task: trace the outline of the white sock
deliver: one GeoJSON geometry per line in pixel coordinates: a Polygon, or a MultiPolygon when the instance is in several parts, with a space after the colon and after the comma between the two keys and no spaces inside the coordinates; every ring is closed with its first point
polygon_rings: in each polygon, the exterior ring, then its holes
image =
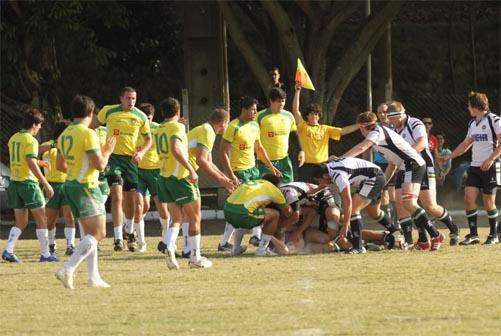
{"type": "Polygon", "coordinates": [[[170,227],[169,227],[167,235],[167,245],[168,249],[172,249],[175,250],[176,248],[176,242],[179,232],[179,226],[174,227],[172,226],[170,227]]]}
{"type": "Polygon", "coordinates": [[[6,250],[7,251],[10,253],[14,253],[14,248],[17,241],[22,232],[20,229],[14,226],[13,226],[10,231],[9,236],[7,243],[6,250]]]}
{"type": "Polygon", "coordinates": [[[190,249],[189,240],[189,224],[190,223],[186,222],[182,224],[183,243],[183,252],[186,253],[190,253],[191,247],[190,249]]]}
{"type": "Polygon", "coordinates": [[[233,237],[234,239],[234,247],[237,246],[241,246],[242,240],[244,235],[247,231],[246,229],[242,229],[238,228],[240,229],[235,229],[233,237]]]}
{"type": "Polygon", "coordinates": [[[159,220],[161,225],[162,233],[162,237],[164,234],[164,230],[165,232],[168,228],[169,224],[169,219],[171,218],[162,219],[164,218],[159,218],[159,220]]]}
{"type": "Polygon", "coordinates": [[[253,228],[252,231],[251,235],[256,237],[260,239],[261,239],[262,231],[262,230],[261,226],[257,226],[253,228]]]}
{"type": "Polygon", "coordinates": [[[52,228],[54,229],[48,230],[48,244],[55,244],[56,236],[56,227],[52,228]]]}
{"type": "Polygon", "coordinates": [[[97,281],[101,280],[101,277],[99,273],[98,266],[98,259],[97,240],[96,243],[92,248],[86,259],[87,264],[88,274],[89,280],[97,281]]]}
{"type": "Polygon", "coordinates": [[[48,230],[46,229],[36,229],[36,235],[38,239],[40,246],[40,254],[45,257],[50,257],[49,248],[48,230]]]}
{"type": "Polygon", "coordinates": [[[73,273],[82,261],[91,253],[92,249],[97,249],[97,241],[94,237],[90,235],[85,235],[76,248],[74,253],[70,257],[64,266],[68,272],[73,273]]]}
{"type": "Polygon", "coordinates": [[[226,222],[222,240],[220,242],[221,246],[223,246],[227,244],[230,240],[232,236],[235,229],[230,223],[226,222]]]}
{"type": "Polygon", "coordinates": [[[76,231],[74,227],[65,227],[64,229],[64,233],[66,241],[67,246],[73,245],[74,247],[75,243],[75,233],[76,231]]]}
{"type": "Polygon", "coordinates": [[[122,240],[123,238],[122,226],[120,225],[118,226],[116,226],[113,228],[114,232],[114,237],[115,241],[117,239],[122,240]]]}
{"type": "Polygon", "coordinates": [[[83,226],[79,220],[77,220],[78,225],[79,227],[80,239],[81,241],[86,234],[84,229],[83,226]]]}
{"type": "Polygon", "coordinates": [[[137,239],[140,244],[144,244],[145,242],[145,234],[144,229],[145,225],[144,223],[144,219],[141,219],[139,223],[134,223],[134,228],[137,234],[137,239]]]}
{"type": "Polygon", "coordinates": [[[130,234],[133,233],[133,226],[132,219],[129,219],[124,216],[124,229],[126,234],[130,234]]]}
{"type": "Polygon", "coordinates": [[[260,241],[258,249],[261,250],[265,250],[268,246],[272,238],[272,235],[264,234],[262,234],[262,237],[260,241]]]}
{"type": "Polygon", "coordinates": [[[197,261],[201,259],[200,246],[201,235],[197,233],[197,235],[188,237],[189,246],[191,253],[190,257],[192,261],[197,261]]]}

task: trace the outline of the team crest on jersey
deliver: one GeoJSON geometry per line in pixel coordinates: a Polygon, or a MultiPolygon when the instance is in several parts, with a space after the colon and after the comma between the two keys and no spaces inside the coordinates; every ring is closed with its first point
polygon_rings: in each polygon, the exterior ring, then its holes
{"type": "Polygon", "coordinates": [[[268,131],[268,136],[269,138],[273,138],[275,135],[276,134],[272,131],[270,131],[269,133],[268,131]]]}
{"type": "Polygon", "coordinates": [[[245,150],[246,149],[246,145],[243,143],[239,145],[239,149],[241,150],[245,150]]]}
{"type": "Polygon", "coordinates": [[[486,129],[486,125],[483,125],[482,128],[482,130],[485,130],[486,129]]]}
{"type": "Polygon", "coordinates": [[[113,132],[114,137],[115,136],[119,136],[120,134],[120,130],[118,129],[114,129],[113,132]]]}

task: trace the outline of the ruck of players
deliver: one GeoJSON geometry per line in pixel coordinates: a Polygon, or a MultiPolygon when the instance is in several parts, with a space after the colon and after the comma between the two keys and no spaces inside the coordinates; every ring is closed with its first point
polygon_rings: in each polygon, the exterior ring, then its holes
{"type": "Polygon", "coordinates": [[[497,188],[501,183],[501,118],[490,112],[487,95],[477,92],[469,92],[464,117],[469,129],[463,140],[453,151],[439,153],[429,131],[430,118],[420,120],[406,111],[404,102],[392,101],[379,104],[376,113],[368,111],[354,116],[351,124],[340,127],[321,124],[322,111],[319,105],[313,103],[300,112],[301,84],[295,84],[291,113],[283,108],[288,98],[280,86],[270,88],[266,109],[258,110],[258,100],[247,96],[240,98],[236,119],[230,120],[229,112],[219,107],[209,112],[207,122],[197,125],[188,125],[182,114],[180,101],[172,97],[165,98],[156,106],[146,102],[137,105],[138,93],[133,87],[124,87],[119,93],[119,102],[97,109],[92,98],[79,94],[72,99],[70,111],[71,119],[57,122],[52,135],[40,145],[35,137],[44,123],[44,115],[37,108],[26,111],[21,129],[9,139],[11,182],[8,188],[8,204],[14,210],[15,222],[2,253],[4,262],[22,263],[15,253],[16,243],[28,223],[28,212],[32,214],[40,247],[40,262],[59,263],[54,275],[66,288],[73,289],[75,272],[82,262],[87,263],[89,287],[104,288],[111,286],[101,276],[98,265],[100,244],[106,236],[106,225],[113,226],[113,253],[142,253],[155,248],[169,271],[216,267],[224,258],[214,263],[205,255],[201,229],[203,223],[199,182],[200,171],[228,193],[223,208],[225,224],[216,252],[235,258],[253,249],[256,257],[296,254],[341,252],[352,255],[391,249],[407,251],[402,253],[437,253],[443,244],[460,247],[475,244],[495,245],[499,242],[498,212],[495,200],[497,188]],[[472,158],[464,183],[464,209],[468,224],[462,230],[447,208],[437,202],[437,186],[451,161],[470,150],[472,158]],[[329,140],[343,141],[343,136],[357,131],[361,133],[363,140],[341,155],[330,155],[329,140]],[[153,202],[156,208],[155,219],[146,225],[159,225],[163,230],[156,246],[147,246],[145,235],[145,218],[153,202]],[[478,198],[487,214],[489,233],[485,238],[478,235],[478,198]],[[65,247],[56,245],[56,222],[61,213],[64,220],[65,247]],[[106,202],[110,197],[111,223],[106,223],[106,202]],[[219,148],[213,148],[218,134],[222,137],[219,148]],[[213,162],[213,155],[219,155],[220,167],[213,162]],[[379,224],[367,230],[366,221],[379,224]],[[443,224],[447,230],[437,230],[437,223],[443,224]],[[76,241],[76,230],[81,240],[76,241]],[[153,121],[155,114],[159,123],[153,121]]]}

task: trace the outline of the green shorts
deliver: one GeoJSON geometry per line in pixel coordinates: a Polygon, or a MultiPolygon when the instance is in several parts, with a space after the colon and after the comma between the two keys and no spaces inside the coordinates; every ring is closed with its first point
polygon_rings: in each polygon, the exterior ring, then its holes
{"type": "Polygon", "coordinates": [[[68,204],[65,197],[63,183],[57,183],[49,182],[52,187],[54,191],[54,195],[50,200],[49,198],[46,204],[46,208],[58,209],[62,207],[63,205],[67,205],[68,204]]]}
{"type": "Polygon", "coordinates": [[[99,186],[98,186],[103,196],[108,196],[110,192],[110,190],[108,182],[106,179],[99,179],[99,186]]]}
{"type": "Polygon", "coordinates": [[[43,208],[45,204],[45,200],[44,195],[38,183],[30,180],[24,181],[11,181],[7,190],[8,207],[15,209],[25,209],[23,208],[34,209],[43,208]]]}
{"type": "Polygon", "coordinates": [[[236,228],[247,229],[252,229],[252,228],[260,225],[263,221],[265,217],[265,208],[257,208],[253,213],[249,213],[244,205],[237,205],[225,202],[224,209],[224,214],[226,221],[236,228]]]}
{"type": "Polygon", "coordinates": [[[71,208],[74,217],[82,219],[95,216],[104,215],[106,214],[105,208],[103,200],[103,196],[99,187],[93,188],[88,188],[87,185],[72,181],[67,181],[64,185],[64,191],[67,201],[71,208]]]}
{"type": "Polygon", "coordinates": [[[189,182],[185,179],[177,179],[176,177],[172,176],[167,177],[159,176],[158,185],[158,195],[160,202],[165,203],[175,203],[179,205],[187,204],[199,199],[200,197],[200,192],[197,184],[193,184],[189,182]]]}
{"type": "Polygon", "coordinates": [[[159,169],[144,169],[138,168],[138,185],[135,191],[140,193],[144,196],[157,195],[158,191],[158,182],[160,171],[159,169]]]}
{"type": "Polygon", "coordinates": [[[245,170],[233,171],[233,172],[238,179],[242,182],[246,182],[259,179],[260,175],[259,169],[255,167],[253,167],[245,170]]]}
{"type": "MultiPolygon", "coordinates": [[[[274,167],[281,171],[283,176],[281,178],[284,183],[289,183],[294,181],[293,171],[292,164],[289,157],[287,156],[284,158],[279,160],[275,160],[271,161],[274,167]]],[[[257,166],[259,170],[261,176],[268,173],[272,173],[264,164],[263,162],[259,161],[257,161],[257,166]]]]}
{"type": "Polygon", "coordinates": [[[111,186],[119,184],[119,185],[123,185],[123,191],[133,191],[137,188],[138,180],[138,167],[132,161],[132,157],[125,155],[120,155],[112,154],[109,159],[108,164],[106,175],[109,185],[111,186]]]}

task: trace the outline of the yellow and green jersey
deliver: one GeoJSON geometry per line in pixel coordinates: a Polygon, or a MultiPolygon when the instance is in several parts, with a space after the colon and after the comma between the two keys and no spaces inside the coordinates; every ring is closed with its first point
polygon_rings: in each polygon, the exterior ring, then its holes
{"type": "Polygon", "coordinates": [[[257,121],[259,125],[261,134],[260,138],[263,146],[266,150],[270,160],[279,160],[288,156],[289,138],[289,133],[296,130],[296,126],[294,118],[290,112],[283,110],[277,113],[273,113],[269,107],[259,112],[257,116],[257,121]]]}
{"type": "Polygon", "coordinates": [[[312,164],[327,162],[329,154],[328,151],[329,139],[340,140],[341,136],[341,128],[337,128],[332,126],[322,124],[313,126],[302,120],[297,127],[297,129],[305,154],[305,163],[314,163],[312,164]]]}
{"type": "Polygon", "coordinates": [[[107,137],[116,136],[116,145],[112,154],[133,156],[136,151],[136,143],[139,135],[145,136],[150,134],[150,127],[149,122],[145,114],[140,110],[135,107],[128,111],[123,111],[122,106],[120,105],[106,105],[98,113],[97,119],[100,124],[106,124],[107,132],[107,137]]]}
{"type": "Polygon", "coordinates": [[[188,144],[189,158],[189,162],[194,169],[198,170],[199,166],[197,164],[196,160],[197,148],[201,148],[211,154],[216,137],[214,129],[210,123],[205,123],[194,128],[188,132],[188,144]]]}
{"type": "MultiPolygon", "coordinates": [[[[151,134],[153,138],[152,144],[150,148],[143,157],[141,161],[139,162],[138,167],[142,169],[148,169],[146,170],[156,169],[160,169],[160,161],[158,155],[157,149],[157,145],[158,137],[156,133],[159,124],[155,122],[150,123],[151,134]]],[[[145,144],[144,137],[140,136],[137,142],[137,148],[141,147],[145,144]]]]}
{"type": "Polygon", "coordinates": [[[281,191],[273,184],[265,180],[255,180],[253,181],[248,181],[243,183],[232,193],[227,198],[226,202],[233,205],[242,205],[247,209],[249,213],[253,213],[258,208],[263,208],[269,204],[274,203],[280,206],[285,205],[286,201],[281,191]]]}
{"type": "Polygon", "coordinates": [[[164,177],[174,176],[178,179],[186,178],[189,174],[188,170],[178,162],[172,153],[171,142],[172,139],[176,139],[180,141],[181,145],[181,150],[185,152],[188,158],[188,146],[187,137],[184,125],[176,121],[167,121],[162,123],[158,126],[157,133],[158,138],[157,145],[157,149],[159,156],[161,165],[160,168],[160,175],[164,177]]]}
{"type": "Polygon", "coordinates": [[[92,130],[78,122],[74,122],[67,127],[59,137],[57,143],[57,148],[64,158],[67,164],[67,181],[75,181],[87,185],[88,189],[98,187],[98,179],[99,171],[94,168],[89,159],[89,154],[101,151],[98,135],[92,130]]]}
{"type": "Polygon", "coordinates": [[[255,142],[260,138],[260,132],[259,125],[254,121],[244,123],[238,118],[230,122],[223,136],[223,140],[231,144],[230,164],[233,171],[237,171],[249,169],[255,167],[255,159],[254,150],[255,142]]]}
{"type": "MultiPolygon", "coordinates": [[[[57,148],[51,148],[43,153],[42,157],[43,161],[48,162],[50,166],[48,168],[44,168],[45,177],[48,182],[57,183],[64,183],[66,180],[66,173],[60,171],[56,169],[57,155],[57,148]]],[[[51,145],[56,142],[53,140],[49,140],[41,145],[51,145]]]]}
{"type": "Polygon", "coordinates": [[[20,181],[31,180],[37,182],[38,180],[28,167],[26,158],[31,158],[36,159],[38,155],[38,142],[31,133],[23,129],[15,134],[9,139],[8,144],[10,159],[11,180],[16,181],[20,181]]]}
{"type": "Polygon", "coordinates": [[[107,140],[107,128],[104,126],[100,126],[96,128],[95,131],[98,136],[101,147],[104,146],[107,140]]]}

